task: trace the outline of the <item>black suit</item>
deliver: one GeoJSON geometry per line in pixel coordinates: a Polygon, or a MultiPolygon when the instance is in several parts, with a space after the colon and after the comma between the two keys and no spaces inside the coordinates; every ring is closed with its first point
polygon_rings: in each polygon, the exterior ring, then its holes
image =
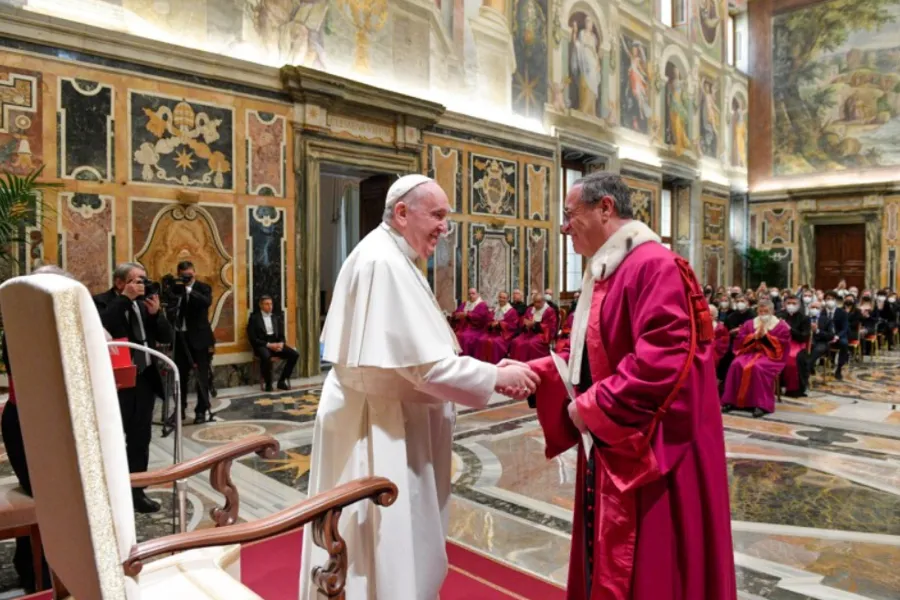
{"type": "MultiPolygon", "coordinates": [[[[756,317],[756,312],[749,308],[742,312],[737,310],[730,311],[724,319],[724,323],[729,332],[733,330],[738,329],[746,322],[756,317]]],[[[734,360],[733,343],[735,335],[731,334],[729,340],[729,347],[726,353],[721,359],[717,368],[717,377],[719,381],[724,382],[731,364],[734,360]]]]}
{"type": "Polygon", "coordinates": [[[810,358],[809,369],[811,373],[819,359],[827,353],[832,343],[836,344],[839,350],[838,363],[836,373],[840,374],[841,369],[848,361],[849,322],[847,313],[841,308],[835,308],[832,314],[826,309],[821,312],[817,321],[817,329],[813,336],[813,348],[810,358]],[[833,342],[836,337],[837,341],[833,342]]]}
{"type": "Polygon", "coordinates": [[[280,381],[285,382],[289,379],[299,357],[297,351],[286,345],[279,351],[270,350],[266,345],[270,343],[285,343],[284,316],[279,314],[271,314],[273,333],[267,334],[265,323],[261,312],[257,311],[250,315],[247,327],[247,334],[254,352],[260,358],[260,368],[263,379],[268,388],[272,383],[271,357],[276,356],[283,359],[285,364],[281,374],[280,381]]]}
{"type": "MultiPolygon", "coordinates": [[[[130,473],[145,472],[148,466],[152,419],[156,396],[162,396],[164,392],[162,379],[155,363],[150,357],[138,351],[132,351],[132,358],[138,369],[135,387],[117,391],[125,435],[127,457],[130,473]]],[[[156,315],[150,315],[143,302],[133,302],[113,289],[93,297],[104,327],[114,339],[126,338],[131,342],[145,345],[154,349],[157,343],[171,343],[172,337],[171,327],[160,309],[156,315]],[[135,305],[140,313],[140,323],[136,318],[135,305]]]]}
{"type": "MultiPolygon", "coordinates": [[[[793,341],[808,344],[811,334],[811,321],[806,315],[798,311],[792,315],[784,311],[776,315],[791,327],[791,337],[793,341]]],[[[805,348],[796,357],[800,388],[798,391],[801,395],[805,393],[808,387],[809,375],[809,354],[805,348]]]]}
{"type": "Polygon", "coordinates": [[[524,315],[527,310],[528,305],[523,302],[511,302],[511,304],[515,310],[516,310],[520,317],[524,315]]]}
{"type": "Polygon", "coordinates": [[[195,377],[197,393],[197,403],[195,407],[195,415],[199,418],[205,417],[210,407],[209,396],[210,350],[216,343],[209,319],[209,310],[212,300],[212,290],[208,284],[195,280],[188,294],[186,287],[179,291],[171,293],[167,298],[167,310],[170,318],[175,325],[174,359],[179,369],[182,416],[187,409],[187,398],[191,371],[195,369],[195,377]]]}

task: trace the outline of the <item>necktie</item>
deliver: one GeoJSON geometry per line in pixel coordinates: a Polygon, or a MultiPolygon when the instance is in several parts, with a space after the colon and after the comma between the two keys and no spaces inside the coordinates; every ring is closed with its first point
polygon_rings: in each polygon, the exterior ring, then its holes
{"type": "MultiPolygon", "coordinates": [[[[132,308],[134,313],[131,318],[132,332],[136,342],[142,345],[146,346],[146,337],[139,307],[136,302],[132,302],[132,308]]],[[[134,354],[134,362],[139,373],[145,370],[149,364],[149,359],[148,355],[141,351],[135,349],[134,354]]]]}

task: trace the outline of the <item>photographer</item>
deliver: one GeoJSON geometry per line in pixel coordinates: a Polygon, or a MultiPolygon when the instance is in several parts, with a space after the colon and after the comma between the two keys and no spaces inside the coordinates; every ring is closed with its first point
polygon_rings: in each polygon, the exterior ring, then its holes
{"type": "MultiPolygon", "coordinates": [[[[170,343],[172,339],[171,327],[160,309],[159,294],[145,295],[146,272],[141,265],[134,263],[123,263],[116,267],[113,275],[114,285],[110,290],[93,297],[103,325],[114,339],[126,338],[131,342],[153,348],[157,342],[170,343]]],[[[127,459],[130,473],[145,472],[148,468],[152,418],[156,396],[164,396],[163,380],[151,356],[139,351],[133,351],[132,356],[138,372],[135,387],[117,391],[125,435],[127,459]]],[[[131,489],[135,512],[150,513],[159,511],[160,505],[146,496],[144,489],[131,489]]]]}
{"type": "MultiPolygon", "coordinates": [[[[188,382],[191,371],[195,370],[197,397],[194,424],[200,424],[211,420],[209,396],[210,348],[214,346],[215,341],[208,314],[212,299],[212,291],[209,285],[196,280],[194,264],[189,261],[183,261],[177,265],[177,277],[166,288],[166,299],[167,313],[175,328],[174,359],[179,370],[180,380],[182,417],[187,409],[188,382]]],[[[169,418],[169,423],[174,423],[174,413],[169,418]]]]}

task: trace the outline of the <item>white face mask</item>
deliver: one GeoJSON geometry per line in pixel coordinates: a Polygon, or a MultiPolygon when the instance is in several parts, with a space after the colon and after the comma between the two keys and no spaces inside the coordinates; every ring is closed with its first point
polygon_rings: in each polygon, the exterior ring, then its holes
{"type": "Polygon", "coordinates": [[[799,308],[799,306],[795,304],[788,304],[786,307],[786,311],[790,314],[794,314],[798,312],[799,308]]]}
{"type": "Polygon", "coordinates": [[[846,297],[847,292],[846,290],[839,290],[838,289],[837,294],[840,298],[843,298],[845,295],[846,297]]]}
{"type": "Polygon", "coordinates": [[[828,299],[830,300],[826,300],[826,307],[829,309],[834,309],[836,305],[836,302],[832,299],[828,299]]]}
{"type": "Polygon", "coordinates": [[[779,291],[777,290],[772,290],[770,293],[771,297],[775,298],[779,297],[779,291]]]}
{"type": "Polygon", "coordinates": [[[804,304],[808,304],[807,305],[811,303],[813,299],[812,296],[804,296],[803,299],[804,304]]]}
{"type": "Polygon", "coordinates": [[[882,295],[879,295],[875,297],[878,302],[884,302],[886,298],[886,297],[882,295]]]}
{"type": "Polygon", "coordinates": [[[719,303],[719,308],[722,310],[728,310],[730,303],[726,301],[719,303]]]}
{"type": "Polygon", "coordinates": [[[821,311],[817,308],[811,308],[809,311],[810,317],[815,318],[819,316],[820,312],[821,311]]]}
{"type": "Polygon", "coordinates": [[[552,295],[548,294],[545,294],[544,297],[545,300],[548,301],[552,301],[552,295]]]}
{"type": "Polygon", "coordinates": [[[889,297],[888,300],[888,302],[892,304],[896,302],[896,297],[889,297]]]}
{"type": "Polygon", "coordinates": [[[737,310],[742,312],[746,310],[748,305],[746,304],[748,303],[741,301],[743,302],[738,302],[736,305],[737,310]]]}

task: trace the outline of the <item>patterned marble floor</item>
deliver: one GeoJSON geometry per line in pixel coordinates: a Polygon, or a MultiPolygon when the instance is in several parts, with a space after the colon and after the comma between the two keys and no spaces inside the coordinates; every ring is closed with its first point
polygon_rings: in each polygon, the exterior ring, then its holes
{"type": "MultiPolygon", "coordinates": [[[[744,600],[894,600],[900,595],[900,353],[855,363],[842,383],[817,377],[809,398],[780,403],[775,414],[759,420],[736,414],[725,415],[735,554],[740,595],[744,600]]],[[[566,576],[574,487],[574,453],[548,462],[543,457],[543,438],[533,412],[524,404],[497,396],[485,410],[460,410],[455,438],[451,538],[562,585],[566,576]]],[[[322,380],[308,380],[289,393],[263,394],[253,387],[224,390],[214,404],[218,422],[185,428],[185,452],[188,457],[225,442],[261,432],[279,438],[282,450],[276,459],[245,458],[234,464],[234,479],[241,490],[241,518],[254,520],[305,498],[312,428],[322,380]]],[[[208,509],[218,500],[205,476],[190,480],[190,528],[209,527],[208,509]]],[[[171,509],[150,518],[138,518],[141,538],[155,537],[171,531],[171,509]]],[[[10,543],[0,544],[0,593],[1,600],[15,588],[10,543]]],[[[172,438],[155,438],[152,449],[153,467],[171,462],[172,438]]],[[[0,481],[13,477],[4,455],[0,455],[0,481]]],[[[153,489],[150,496],[171,501],[170,489],[153,489]]]]}

